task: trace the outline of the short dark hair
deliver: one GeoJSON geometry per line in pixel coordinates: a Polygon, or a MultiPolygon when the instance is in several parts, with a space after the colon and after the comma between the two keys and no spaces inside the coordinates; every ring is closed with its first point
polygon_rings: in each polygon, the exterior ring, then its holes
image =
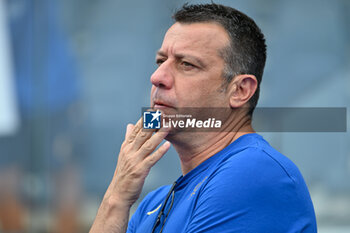
{"type": "Polygon", "coordinates": [[[233,8],[217,4],[208,4],[188,5],[187,3],[173,15],[174,21],[181,23],[189,23],[212,22],[221,25],[227,32],[230,38],[230,45],[219,51],[225,62],[225,67],[223,71],[223,75],[225,78],[226,84],[229,84],[235,75],[244,74],[253,74],[257,79],[257,90],[249,101],[249,110],[248,114],[252,115],[259,98],[260,86],[262,79],[266,58],[266,46],[264,36],[260,29],[252,19],[243,13],[233,8]]]}

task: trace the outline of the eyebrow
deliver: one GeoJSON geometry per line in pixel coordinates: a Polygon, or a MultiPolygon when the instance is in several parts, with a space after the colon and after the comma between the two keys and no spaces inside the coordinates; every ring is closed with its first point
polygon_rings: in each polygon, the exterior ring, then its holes
{"type": "MultiPolygon", "coordinates": [[[[206,66],[203,61],[199,58],[198,57],[187,54],[178,53],[180,54],[175,54],[175,58],[177,59],[188,58],[195,61],[196,62],[203,68],[207,67],[206,66]]],[[[167,57],[166,53],[160,50],[156,52],[158,56],[167,57]]]]}

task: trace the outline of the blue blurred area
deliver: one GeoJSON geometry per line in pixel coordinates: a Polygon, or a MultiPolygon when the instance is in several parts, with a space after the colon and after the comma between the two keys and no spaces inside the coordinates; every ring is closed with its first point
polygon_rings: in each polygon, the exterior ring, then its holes
{"type": "MultiPolygon", "coordinates": [[[[65,0],[59,1],[7,0],[10,22],[17,84],[22,116],[28,129],[22,129],[25,135],[19,141],[24,150],[12,149],[18,145],[6,143],[11,139],[0,138],[1,151],[17,151],[12,155],[22,157],[24,151],[30,150],[29,174],[29,181],[39,185],[38,191],[32,191],[37,206],[48,208],[54,188],[50,188],[51,181],[46,177],[55,177],[56,170],[63,169],[72,164],[77,177],[76,183],[68,184],[81,188],[81,218],[86,226],[91,224],[96,210],[113,174],[127,123],[135,123],[140,116],[141,108],[149,105],[150,77],[155,68],[155,53],[161,45],[164,33],[172,23],[171,14],[185,1],[137,0],[124,1],[116,0],[65,0]],[[39,200],[47,200],[44,206],[39,200]]],[[[232,6],[252,17],[261,28],[266,37],[268,48],[268,57],[262,84],[259,106],[276,107],[350,107],[350,0],[317,0],[301,1],[273,0],[261,1],[260,0],[214,1],[232,6]]],[[[309,187],[314,203],[321,232],[346,232],[332,230],[329,226],[350,226],[350,133],[341,133],[263,133],[264,137],[276,148],[294,161],[300,169],[309,187]]],[[[142,196],[161,185],[172,183],[181,173],[176,152],[172,149],[152,170],[143,189],[142,196]]],[[[26,196],[26,184],[21,184],[26,196]]],[[[197,4],[204,1],[190,1],[197,4]]]]}
{"type": "Polygon", "coordinates": [[[79,83],[77,77],[76,66],[72,52],[62,30],[62,26],[59,21],[56,2],[52,0],[39,2],[31,0],[15,0],[13,1],[7,1],[8,12],[10,27],[10,35],[12,39],[12,48],[14,60],[16,82],[20,104],[20,108],[24,115],[31,117],[38,111],[40,112],[45,111],[54,112],[61,111],[78,98],[80,90],[79,83]]]}

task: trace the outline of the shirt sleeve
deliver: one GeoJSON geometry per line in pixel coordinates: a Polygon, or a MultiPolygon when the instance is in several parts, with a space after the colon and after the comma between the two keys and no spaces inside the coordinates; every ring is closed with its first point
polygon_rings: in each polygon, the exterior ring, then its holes
{"type": "Polygon", "coordinates": [[[196,205],[188,227],[185,233],[214,232],[218,232],[222,233],[229,232],[261,233],[302,232],[317,232],[314,222],[313,215],[313,207],[306,186],[297,184],[304,181],[298,181],[287,172],[283,166],[261,150],[256,148],[251,148],[234,156],[219,167],[215,173],[202,188],[196,205]]]}

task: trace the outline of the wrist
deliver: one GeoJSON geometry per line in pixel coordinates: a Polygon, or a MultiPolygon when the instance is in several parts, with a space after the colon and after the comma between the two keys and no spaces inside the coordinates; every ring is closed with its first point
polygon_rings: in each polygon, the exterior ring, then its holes
{"type": "Polygon", "coordinates": [[[110,210],[112,211],[115,210],[124,210],[122,211],[128,210],[130,209],[133,203],[131,203],[116,196],[111,196],[104,200],[103,202],[106,207],[110,210]]]}
{"type": "Polygon", "coordinates": [[[131,206],[122,201],[117,198],[107,197],[109,198],[104,198],[99,209],[93,225],[89,233],[109,232],[107,233],[118,233],[125,232],[126,230],[129,217],[130,208],[131,206]]]}

